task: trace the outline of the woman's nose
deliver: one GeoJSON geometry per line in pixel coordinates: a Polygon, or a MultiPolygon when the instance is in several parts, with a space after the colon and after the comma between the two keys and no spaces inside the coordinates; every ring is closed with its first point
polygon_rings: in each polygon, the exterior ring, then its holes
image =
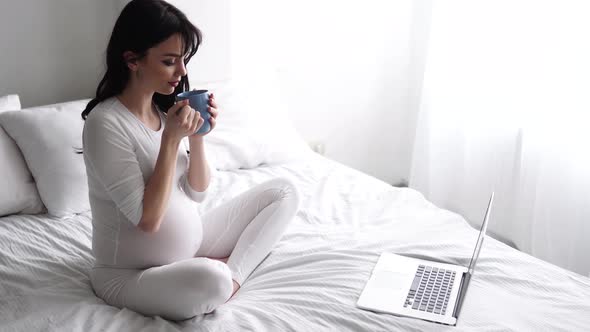
{"type": "Polygon", "coordinates": [[[177,68],[177,73],[175,73],[179,76],[185,76],[187,74],[186,67],[184,63],[185,62],[181,60],[180,62],[179,60],[179,66],[177,68]]]}

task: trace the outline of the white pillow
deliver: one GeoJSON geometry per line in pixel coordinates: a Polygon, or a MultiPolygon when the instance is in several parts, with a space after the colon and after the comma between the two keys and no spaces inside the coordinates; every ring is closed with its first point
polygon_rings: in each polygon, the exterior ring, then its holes
{"type": "Polygon", "coordinates": [[[8,95],[0,97],[0,112],[4,111],[15,110],[20,110],[21,106],[20,99],[18,95],[12,94],[13,95],[8,95]]]}
{"type": "MultiPolygon", "coordinates": [[[[37,190],[32,176],[18,147],[13,139],[8,136],[4,129],[0,125],[0,176],[2,179],[2,187],[0,191],[0,216],[22,213],[29,214],[36,214],[45,211],[37,190]]],[[[0,98],[0,112],[9,111],[20,110],[21,106],[18,95],[9,95],[0,98]]]]}
{"type": "Polygon", "coordinates": [[[268,75],[263,78],[250,79],[239,77],[222,83],[197,85],[196,88],[206,88],[214,94],[220,110],[216,128],[209,134],[205,136],[206,155],[211,165],[219,170],[226,170],[242,168],[253,168],[263,164],[276,164],[298,159],[312,152],[309,147],[293,126],[288,115],[288,110],[282,98],[275,79],[268,75]]]}
{"type": "Polygon", "coordinates": [[[22,152],[34,178],[41,198],[50,214],[57,217],[63,217],[90,210],[88,195],[88,187],[83,155],[75,153],[75,149],[82,147],[82,131],[84,123],[80,115],[89,100],[77,101],[25,109],[15,112],[7,112],[0,114],[0,123],[6,131],[16,142],[22,152]]]}

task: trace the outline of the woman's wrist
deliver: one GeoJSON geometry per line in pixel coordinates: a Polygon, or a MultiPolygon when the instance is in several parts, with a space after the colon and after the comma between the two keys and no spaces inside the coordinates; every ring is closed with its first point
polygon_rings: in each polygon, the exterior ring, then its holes
{"type": "Polygon", "coordinates": [[[189,136],[189,143],[192,144],[203,144],[204,142],[203,136],[201,135],[195,134],[197,135],[193,135],[189,136]]]}
{"type": "Polygon", "coordinates": [[[162,136],[161,143],[161,145],[166,146],[172,148],[178,149],[179,146],[182,139],[183,138],[178,138],[173,135],[167,134],[165,131],[162,136]]]}

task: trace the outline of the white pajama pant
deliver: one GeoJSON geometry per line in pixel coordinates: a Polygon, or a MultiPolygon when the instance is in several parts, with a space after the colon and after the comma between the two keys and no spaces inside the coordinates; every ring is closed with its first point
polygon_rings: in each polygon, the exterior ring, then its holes
{"type": "Polygon", "coordinates": [[[299,204],[299,195],[295,186],[287,179],[277,178],[258,185],[234,198],[207,212],[202,216],[203,228],[203,241],[194,258],[179,261],[166,265],[143,269],[137,269],[94,267],[90,276],[95,293],[109,304],[120,308],[124,307],[149,316],[160,316],[167,319],[176,320],[188,319],[197,315],[211,312],[230,298],[233,290],[232,278],[240,285],[267,256],[274,245],[280,238],[297,211],[299,204]],[[230,256],[226,264],[206,257],[221,258],[230,256]]]}

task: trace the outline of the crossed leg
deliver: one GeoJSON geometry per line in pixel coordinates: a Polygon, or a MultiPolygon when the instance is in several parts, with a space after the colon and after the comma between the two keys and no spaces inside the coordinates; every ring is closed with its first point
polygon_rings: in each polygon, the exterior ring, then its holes
{"type": "Polygon", "coordinates": [[[264,259],[282,235],[298,208],[299,198],[296,188],[291,182],[283,179],[275,179],[256,186],[233,199],[211,210],[203,216],[203,243],[193,258],[146,269],[104,268],[94,267],[91,272],[91,281],[96,294],[108,303],[119,308],[127,308],[149,316],[161,316],[167,319],[181,320],[212,311],[232,297],[243,282],[264,259]],[[231,284],[229,280],[233,280],[233,291],[231,284]]]}
{"type": "Polygon", "coordinates": [[[226,263],[231,270],[233,282],[232,297],[243,282],[264,259],[270,252],[273,246],[280,238],[295,214],[299,205],[299,194],[294,184],[289,180],[282,178],[278,178],[260,184],[207,212],[202,216],[203,228],[203,241],[195,257],[205,257],[226,263]]]}

